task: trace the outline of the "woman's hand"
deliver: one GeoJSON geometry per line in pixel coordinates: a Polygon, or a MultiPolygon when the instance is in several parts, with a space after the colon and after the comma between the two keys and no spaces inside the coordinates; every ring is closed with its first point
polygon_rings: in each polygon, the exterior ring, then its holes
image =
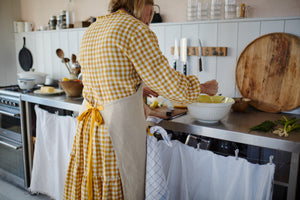
{"type": "Polygon", "coordinates": [[[200,85],[201,91],[201,93],[203,93],[207,94],[211,96],[215,95],[218,91],[218,82],[214,79],[209,81],[208,81],[200,85]]]}
{"type": "Polygon", "coordinates": [[[143,89],[143,96],[146,97],[151,97],[152,96],[156,97],[159,95],[154,91],[149,88],[150,87],[145,86],[143,89]]]}

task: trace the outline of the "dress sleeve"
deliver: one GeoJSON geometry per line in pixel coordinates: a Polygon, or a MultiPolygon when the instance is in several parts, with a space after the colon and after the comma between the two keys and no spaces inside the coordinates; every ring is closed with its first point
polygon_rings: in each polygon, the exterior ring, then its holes
{"type": "Polygon", "coordinates": [[[131,39],[127,54],[137,72],[144,82],[149,87],[160,95],[166,98],[186,103],[194,102],[200,93],[200,83],[197,77],[193,75],[186,76],[170,67],[167,59],[162,53],[159,47],[158,41],[156,35],[147,27],[143,27],[130,37],[131,39]]]}

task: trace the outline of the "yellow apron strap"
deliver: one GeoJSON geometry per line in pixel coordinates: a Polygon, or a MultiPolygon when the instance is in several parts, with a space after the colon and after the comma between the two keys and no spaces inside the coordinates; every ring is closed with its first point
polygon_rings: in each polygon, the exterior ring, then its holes
{"type": "Polygon", "coordinates": [[[96,122],[97,126],[100,126],[102,122],[102,117],[100,111],[104,110],[103,109],[103,106],[96,107],[92,107],[88,102],[87,105],[88,109],[84,111],[81,115],[77,117],[78,121],[82,121],[85,120],[85,126],[83,127],[86,127],[88,121],[86,120],[91,114],[92,119],[91,121],[89,133],[88,150],[89,155],[88,156],[88,165],[87,180],[88,200],[92,200],[93,198],[93,188],[92,181],[93,183],[92,174],[93,170],[92,169],[92,152],[93,130],[96,122]]]}
{"type": "Polygon", "coordinates": [[[148,134],[151,136],[155,135],[150,132],[150,129],[151,128],[147,127],[148,134]]]}

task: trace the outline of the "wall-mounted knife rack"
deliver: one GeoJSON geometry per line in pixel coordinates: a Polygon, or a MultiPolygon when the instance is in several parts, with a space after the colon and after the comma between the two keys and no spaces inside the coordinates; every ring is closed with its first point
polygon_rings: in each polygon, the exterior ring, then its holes
{"type": "MultiPolygon", "coordinates": [[[[202,47],[202,56],[227,56],[227,47],[202,47]]],[[[187,47],[187,55],[190,56],[199,56],[199,47],[187,47]]],[[[172,46],[171,49],[171,55],[174,55],[174,46],[172,46]]],[[[180,52],[180,47],[178,47],[178,52],[180,52]]]]}

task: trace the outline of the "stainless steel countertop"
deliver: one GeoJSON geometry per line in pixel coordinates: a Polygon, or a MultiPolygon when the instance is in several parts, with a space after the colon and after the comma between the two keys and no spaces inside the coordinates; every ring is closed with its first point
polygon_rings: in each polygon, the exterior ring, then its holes
{"type": "MultiPolygon", "coordinates": [[[[300,115],[291,114],[283,113],[275,114],[263,112],[257,110],[253,108],[249,108],[246,112],[231,112],[223,119],[217,123],[213,124],[209,124],[200,122],[192,118],[188,114],[177,118],[172,120],[165,120],[161,121],[158,125],[163,127],[166,129],[176,131],[189,133],[202,136],[209,137],[241,143],[268,148],[281,150],[296,153],[300,153],[300,131],[298,130],[290,133],[288,137],[280,137],[272,133],[267,133],[254,131],[249,134],[249,128],[253,126],[261,123],[266,120],[274,121],[281,118],[283,115],[289,118],[292,117],[300,118],[300,115]]],[[[150,121],[149,125],[154,125],[154,123],[150,121]]]]}
{"type": "MultiPolygon", "coordinates": [[[[292,117],[300,118],[300,115],[285,113],[273,114],[259,111],[253,108],[249,108],[246,112],[231,112],[223,119],[220,122],[213,124],[202,123],[191,118],[189,114],[170,120],[163,120],[158,125],[170,130],[189,133],[197,135],[231,141],[246,144],[296,153],[300,153],[300,131],[295,131],[289,134],[289,137],[280,137],[272,133],[253,132],[249,133],[249,128],[253,126],[261,123],[266,120],[274,121],[281,118],[283,115],[289,118],[292,117]]],[[[83,98],[71,98],[64,95],[47,96],[30,93],[21,95],[21,100],[43,105],[79,112],[81,105],[83,98]]],[[[156,125],[152,122],[148,122],[149,125],[156,125]]]]}
{"type": "Polygon", "coordinates": [[[67,110],[78,112],[80,111],[81,106],[83,99],[82,97],[69,97],[64,94],[58,95],[42,95],[31,93],[27,93],[29,94],[21,94],[21,100],[23,101],[27,101],[29,102],[38,104],[67,110]]]}

